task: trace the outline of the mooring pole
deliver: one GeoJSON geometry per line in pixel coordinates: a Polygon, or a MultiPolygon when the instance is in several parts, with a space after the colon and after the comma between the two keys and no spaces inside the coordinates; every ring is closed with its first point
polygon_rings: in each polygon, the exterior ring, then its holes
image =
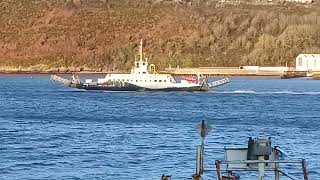
{"type": "Polygon", "coordinates": [[[202,153],[202,146],[200,145],[197,146],[196,162],[196,175],[199,175],[199,177],[202,173],[203,165],[203,161],[202,156],[203,158],[202,153]]]}
{"type": "Polygon", "coordinates": [[[204,144],[205,136],[207,135],[206,132],[207,134],[206,129],[206,125],[204,120],[202,120],[201,125],[201,144],[199,148],[200,154],[199,152],[200,157],[199,161],[201,162],[199,162],[200,168],[199,175],[202,175],[203,174],[204,166],[204,144]]]}
{"type": "Polygon", "coordinates": [[[199,180],[203,179],[201,177],[203,173],[204,169],[204,143],[206,135],[211,131],[211,126],[204,122],[206,121],[202,120],[198,125],[198,127],[197,129],[201,138],[201,145],[199,145],[197,146],[196,161],[196,172],[192,177],[193,180],[199,180]]]}
{"type": "Polygon", "coordinates": [[[171,176],[162,175],[161,180],[171,180],[171,176]]]}
{"type": "Polygon", "coordinates": [[[302,159],[301,164],[302,162],[302,167],[304,178],[304,180],[308,180],[307,167],[306,160],[304,159],[302,159]]]}
{"type": "Polygon", "coordinates": [[[218,180],[222,180],[221,169],[221,161],[220,160],[216,160],[215,162],[217,175],[218,176],[218,180]]]}

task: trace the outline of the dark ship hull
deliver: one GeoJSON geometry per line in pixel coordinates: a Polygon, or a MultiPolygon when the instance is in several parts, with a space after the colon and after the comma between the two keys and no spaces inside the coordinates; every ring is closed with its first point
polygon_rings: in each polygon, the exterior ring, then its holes
{"type": "Polygon", "coordinates": [[[179,87],[160,88],[154,89],[146,88],[138,86],[128,83],[123,83],[115,85],[107,84],[79,84],[71,83],[68,87],[87,90],[107,91],[188,91],[192,92],[193,91],[207,91],[210,89],[203,87],[205,86],[179,87]]]}

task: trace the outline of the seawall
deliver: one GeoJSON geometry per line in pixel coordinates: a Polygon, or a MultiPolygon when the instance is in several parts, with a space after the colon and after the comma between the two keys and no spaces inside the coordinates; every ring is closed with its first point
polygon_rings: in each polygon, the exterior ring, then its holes
{"type": "Polygon", "coordinates": [[[241,69],[237,67],[233,67],[229,68],[186,68],[174,69],[170,70],[168,69],[162,72],[170,73],[175,75],[194,76],[198,74],[201,74],[207,76],[281,76],[283,72],[284,71],[276,70],[255,70],[241,69]]]}

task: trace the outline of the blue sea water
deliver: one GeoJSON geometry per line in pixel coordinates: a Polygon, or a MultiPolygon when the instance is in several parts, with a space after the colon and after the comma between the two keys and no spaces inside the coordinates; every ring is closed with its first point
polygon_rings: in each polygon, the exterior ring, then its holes
{"type": "MultiPolygon", "coordinates": [[[[195,171],[195,159],[196,145],[201,142],[196,130],[196,124],[201,120],[205,120],[210,123],[213,128],[212,132],[206,137],[205,158],[205,174],[204,179],[216,179],[214,161],[218,159],[223,159],[223,147],[228,146],[246,146],[248,137],[271,137],[274,145],[282,147],[288,154],[298,158],[306,158],[308,163],[309,179],[317,180],[320,176],[320,81],[301,79],[284,80],[273,78],[232,78],[230,83],[210,92],[92,92],[69,89],[53,83],[49,79],[48,75],[0,75],[0,179],[42,179],[118,179],[125,180],[134,179],[149,180],[160,179],[162,174],[172,175],[172,179],[182,180],[191,178],[195,171]]],[[[301,165],[290,166],[288,171],[298,176],[301,171],[301,165]]],[[[243,175],[244,179],[255,179],[255,174],[243,175]]],[[[272,175],[268,175],[266,179],[271,179],[272,175]]]]}

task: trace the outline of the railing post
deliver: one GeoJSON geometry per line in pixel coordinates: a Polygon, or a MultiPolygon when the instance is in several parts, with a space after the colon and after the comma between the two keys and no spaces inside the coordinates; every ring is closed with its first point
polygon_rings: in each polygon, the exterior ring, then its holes
{"type": "MultiPolygon", "coordinates": [[[[258,180],[264,180],[265,172],[265,163],[260,163],[262,162],[258,163],[258,180]]],[[[265,160],[264,157],[265,156],[260,156],[259,155],[258,160],[263,160],[261,161],[265,160]]]]}
{"type": "MultiPolygon", "coordinates": [[[[275,163],[275,170],[274,168],[275,174],[275,180],[279,180],[280,178],[280,176],[279,169],[280,171],[279,167],[279,163],[275,163]]],[[[274,149],[275,153],[275,160],[278,161],[279,161],[279,150],[276,148],[274,149]]]]}

